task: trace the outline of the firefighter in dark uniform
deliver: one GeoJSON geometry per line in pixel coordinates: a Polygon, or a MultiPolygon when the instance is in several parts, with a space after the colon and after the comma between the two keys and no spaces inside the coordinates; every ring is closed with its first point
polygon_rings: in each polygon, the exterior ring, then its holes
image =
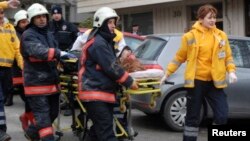
{"type": "Polygon", "coordinates": [[[67,51],[71,49],[73,44],[77,37],[79,31],[75,25],[71,23],[64,20],[62,16],[62,8],[58,5],[54,5],[56,6],[53,6],[51,11],[52,17],[52,21],[49,22],[49,30],[54,34],[55,38],[58,42],[59,44],[59,48],[64,51],[66,50],[67,51]]]}
{"type": "Polygon", "coordinates": [[[129,76],[128,72],[124,71],[117,63],[117,59],[115,53],[113,40],[116,36],[114,32],[117,22],[119,18],[115,11],[108,7],[102,7],[96,11],[94,17],[94,21],[93,25],[94,27],[89,36],[89,40],[83,48],[82,52],[81,63],[80,69],[78,74],[79,84],[79,92],[78,96],[80,100],[84,102],[89,116],[93,122],[93,126],[91,128],[91,139],[97,141],[117,141],[113,129],[113,109],[115,105],[116,99],[116,93],[118,89],[118,84],[135,89],[139,88],[138,87],[135,81],[129,76]],[[96,138],[92,138],[92,134],[96,134],[96,138]]]}
{"type": "Polygon", "coordinates": [[[23,33],[21,43],[21,53],[24,59],[24,67],[23,71],[24,81],[24,88],[26,97],[30,107],[34,115],[35,121],[35,125],[33,124],[29,125],[28,129],[26,130],[25,135],[28,139],[33,140],[37,140],[40,138],[41,141],[54,141],[54,133],[53,129],[52,124],[58,115],[59,107],[59,95],[60,91],[59,84],[59,77],[57,69],[58,60],[59,60],[61,56],[67,55],[67,53],[58,49],[58,45],[53,35],[49,32],[48,25],[49,14],[46,8],[40,4],[36,3],[29,7],[27,11],[30,23],[28,26],[27,30],[23,33]]]}
{"type": "MultiPolygon", "coordinates": [[[[14,19],[15,19],[14,24],[17,36],[18,36],[19,40],[20,40],[22,34],[28,24],[27,12],[24,10],[20,10],[15,14],[14,19]]],[[[24,101],[24,97],[22,83],[22,71],[18,66],[16,61],[15,59],[12,69],[12,78],[14,87],[19,89],[20,95],[21,93],[21,97],[24,101]]],[[[13,98],[14,90],[13,92],[9,94],[11,95],[7,95],[5,102],[5,106],[9,106],[13,105],[13,98]]]]}
{"type": "MultiPolygon", "coordinates": [[[[23,82],[22,71],[21,69],[17,67],[17,64],[15,60],[12,70],[13,79],[13,83],[14,87],[18,88],[20,90],[18,91],[22,100],[24,101],[25,105],[25,112],[21,114],[19,118],[21,122],[23,130],[26,130],[28,127],[29,121],[31,124],[34,120],[34,117],[30,107],[28,103],[24,93],[23,82]]],[[[16,33],[20,41],[23,33],[26,29],[29,23],[28,18],[27,11],[25,10],[19,10],[14,16],[15,22],[14,22],[16,33]]],[[[12,102],[12,100],[13,94],[11,98],[10,96],[11,101],[6,100],[8,101],[6,102],[12,102]]],[[[4,103],[6,104],[4,105],[9,104],[11,103],[4,103]]]]}

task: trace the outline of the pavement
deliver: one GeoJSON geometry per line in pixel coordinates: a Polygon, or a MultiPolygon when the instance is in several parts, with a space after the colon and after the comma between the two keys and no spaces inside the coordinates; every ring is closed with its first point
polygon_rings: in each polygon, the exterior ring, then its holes
{"type": "MultiPolygon", "coordinates": [[[[137,141],[181,141],[182,139],[182,132],[174,132],[167,130],[166,129],[163,123],[159,118],[155,117],[151,117],[146,115],[142,112],[137,110],[132,110],[132,115],[133,126],[135,130],[139,132],[139,135],[134,139],[137,141]]],[[[22,100],[20,99],[19,95],[15,95],[13,101],[14,101],[14,105],[7,107],[5,107],[6,116],[7,120],[7,133],[12,137],[12,141],[27,141],[27,140],[24,136],[19,119],[19,117],[24,111],[24,104],[22,100]]],[[[61,128],[63,131],[63,136],[60,141],[79,141],[77,137],[73,134],[70,127],[71,123],[71,116],[66,117],[61,114],[61,128]]],[[[206,129],[202,128],[198,139],[200,141],[207,141],[207,133],[206,129]]]]}
{"type": "MultiPolygon", "coordinates": [[[[24,111],[24,102],[20,99],[19,95],[15,95],[13,101],[14,101],[14,105],[10,106],[5,106],[5,110],[7,122],[7,132],[11,137],[12,138],[11,141],[27,141],[27,140],[24,136],[23,130],[22,130],[21,126],[21,122],[19,121],[19,117],[24,111]]],[[[61,114],[61,128],[63,131],[63,139],[62,137],[61,141],[78,141],[78,137],[74,136],[70,128],[71,118],[71,116],[66,117],[61,114]]]]}

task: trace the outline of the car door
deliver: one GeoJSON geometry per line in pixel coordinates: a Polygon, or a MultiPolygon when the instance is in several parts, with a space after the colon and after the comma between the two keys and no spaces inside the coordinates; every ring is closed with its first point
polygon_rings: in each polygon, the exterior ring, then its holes
{"type": "Polygon", "coordinates": [[[238,82],[234,84],[229,84],[225,91],[227,93],[228,97],[229,109],[229,113],[230,117],[250,117],[250,93],[249,95],[250,89],[250,40],[238,39],[229,39],[230,44],[235,64],[237,68],[236,73],[238,78],[238,82]]]}

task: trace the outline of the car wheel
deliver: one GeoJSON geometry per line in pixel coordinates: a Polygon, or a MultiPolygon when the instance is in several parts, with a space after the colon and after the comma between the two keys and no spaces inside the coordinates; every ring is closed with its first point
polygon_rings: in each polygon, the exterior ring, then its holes
{"type": "Polygon", "coordinates": [[[168,127],[172,130],[177,131],[181,131],[183,130],[186,113],[186,96],[185,98],[186,92],[184,91],[179,91],[170,96],[166,103],[165,103],[163,112],[162,114],[164,121],[168,127]]]}
{"type": "MultiPolygon", "coordinates": [[[[164,121],[169,128],[174,131],[179,131],[177,132],[183,131],[184,127],[186,112],[186,101],[187,103],[186,96],[186,91],[177,91],[177,92],[171,95],[168,99],[164,106],[163,114],[162,116],[164,120],[164,121]]],[[[202,105],[200,116],[200,120],[202,120],[204,116],[204,106],[202,105]]]]}

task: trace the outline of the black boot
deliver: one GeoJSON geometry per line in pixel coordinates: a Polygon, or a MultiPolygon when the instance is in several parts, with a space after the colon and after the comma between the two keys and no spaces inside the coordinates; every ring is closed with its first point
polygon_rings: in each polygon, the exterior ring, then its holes
{"type": "Polygon", "coordinates": [[[7,95],[5,103],[5,106],[12,106],[13,104],[13,94],[8,94],[10,95],[7,95]]]}
{"type": "Polygon", "coordinates": [[[0,131],[0,141],[10,141],[11,139],[11,137],[5,132],[1,130],[0,131]]]}
{"type": "MultiPolygon", "coordinates": [[[[40,138],[38,133],[34,132],[25,131],[24,134],[25,138],[29,140],[30,141],[40,141],[40,138]]],[[[28,130],[29,130],[29,129],[28,128],[28,130]]]]}

